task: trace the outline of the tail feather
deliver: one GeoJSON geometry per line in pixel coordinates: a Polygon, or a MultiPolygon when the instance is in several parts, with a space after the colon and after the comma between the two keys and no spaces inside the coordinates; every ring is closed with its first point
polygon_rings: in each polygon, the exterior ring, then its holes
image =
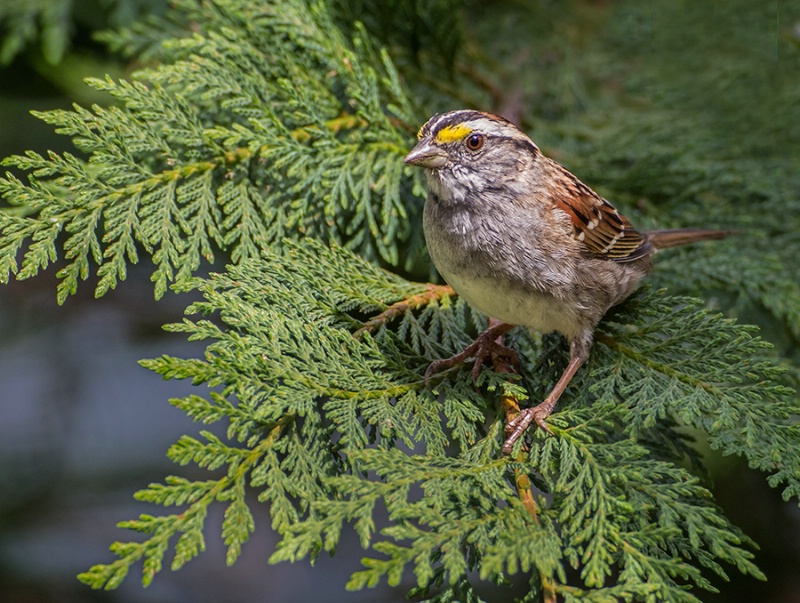
{"type": "Polygon", "coordinates": [[[723,239],[731,235],[737,234],[737,231],[729,230],[720,230],[693,228],[686,228],[684,229],[673,229],[649,231],[645,233],[648,240],[656,250],[708,240],[714,240],[723,239]]]}

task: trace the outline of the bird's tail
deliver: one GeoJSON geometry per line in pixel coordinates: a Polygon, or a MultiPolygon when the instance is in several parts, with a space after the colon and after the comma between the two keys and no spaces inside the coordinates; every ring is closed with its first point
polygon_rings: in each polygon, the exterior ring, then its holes
{"type": "Polygon", "coordinates": [[[685,229],[675,229],[648,231],[646,234],[648,240],[656,250],[708,240],[714,240],[723,239],[729,236],[737,233],[737,231],[729,230],[720,230],[693,228],[687,228],[685,229]]]}

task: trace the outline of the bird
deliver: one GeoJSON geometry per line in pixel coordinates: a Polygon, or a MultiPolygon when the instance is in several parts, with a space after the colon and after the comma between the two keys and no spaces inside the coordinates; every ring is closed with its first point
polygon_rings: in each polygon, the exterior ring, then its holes
{"type": "Polygon", "coordinates": [[[560,332],[569,342],[570,360],[559,380],[540,404],[524,409],[506,425],[503,453],[508,453],[531,423],[552,434],[546,422],[568,384],[589,357],[597,325],[608,310],[630,296],[653,267],[653,253],[669,247],[728,237],[733,231],[699,228],[640,231],[609,202],[554,160],[548,158],[526,134],[510,121],[490,113],[467,109],[435,114],[419,130],[415,147],[404,157],[405,164],[424,168],[428,191],[423,211],[423,228],[428,252],[438,272],[460,297],[492,319],[489,328],[467,349],[451,358],[434,361],[426,372],[426,381],[432,373],[476,355],[476,371],[488,349],[497,349],[496,339],[517,325],[541,333],[560,332]]]}

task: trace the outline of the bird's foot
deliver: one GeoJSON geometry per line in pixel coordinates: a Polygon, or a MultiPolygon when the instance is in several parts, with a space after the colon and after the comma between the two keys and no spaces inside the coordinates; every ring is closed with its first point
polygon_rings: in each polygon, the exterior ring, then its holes
{"type": "Polygon", "coordinates": [[[519,357],[516,351],[507,347],[498,341],[505,334],[515,326],[501,322],[496,322],[484,331],[468,346],[461,352],[448,358],[433,361],[425,371],[424,377],[426,384],[433,374],[465,362],[469,358],[474,357],[474,364],[471,373],[473,380],[477,380],[482,365],[486,359],[493,355],[504,358],[514,365],[519,365],[519,357]]]}
{"type": "Polygon", "coordinates": [[[580,348],[573,343],[571,347],[571,360],[556,384],[543,402],[536,406],[523,410],[506,424],[505,431],[506,439],[502,447],[502,451],[505,455],[510,453],[516,441],[520,438],[531,423],[535,423],[539,428],[552,435],[553,433],[545,421],[553,412],[563,392],[577,371],[588,357],[588,350],[580,348]]]}
{"type": "Polygon", "coordinates": [[[506,439],[502,447],[503,454],[510,454],[515,443],[524,433],[531,423],[535,423],[539,428],[552,435],[552,432],[545,420],[551,415],[555,407],[556,403],[548,398],[543,402],[536,406],[521,410],[519,414],[513,419],[506,424],[505,429],[506,439]]]}

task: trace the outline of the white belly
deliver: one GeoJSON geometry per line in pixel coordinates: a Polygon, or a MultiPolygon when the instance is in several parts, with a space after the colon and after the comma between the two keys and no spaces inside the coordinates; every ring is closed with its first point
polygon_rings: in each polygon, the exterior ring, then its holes
{"type": "Polygon", "coordinates": [[[515,325],[521,325],[542,333],[557,331],[568,337],[575,335],[579,329],[578,321],[574,313],[575,309],[564,306],[558,299],[550,295],[510,288],[503,288],[496,280],[477,278],[463,279],[452,274],[443,274],[444,278],[463,299],[482,312],[493,318],[515,325]]]}

